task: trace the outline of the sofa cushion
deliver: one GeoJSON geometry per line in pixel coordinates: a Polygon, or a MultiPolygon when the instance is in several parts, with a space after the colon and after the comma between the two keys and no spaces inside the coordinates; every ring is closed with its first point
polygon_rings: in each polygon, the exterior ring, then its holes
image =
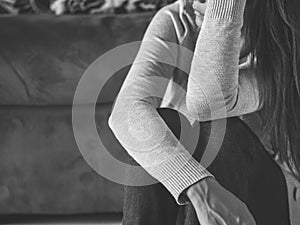
{"type": "MultiPolygon", "coordinates": [[[[147,26],[151,20],[153,13],[144,13],[140,14],[116,15],[97,15],[65,16],[57,17],[49,15],[45,16],[9,16],[0,18],[0,39],[0,105],[71,105],[76,87],[84,72],[92,62],[104,53],[113,48],[129,42],[141,40],[147,26]]],[[[120,71],[113,76],[106,86],[97,102],[112,102],[116,95],[127,73],[128,68],[120,71]]],[[[101,70],[98,75],[101,76],[101,70]]]]}
{"type": "MultiPolygon", "coordinates": [[[[90,167],[81,154],[76,144],[73,133],[71,107],[65,107],[61,106],[53,107],[6,107],[2,106],[0,112],[0,214],[64,214],[110,212],[122,212],[123,189],[121,185],[104,178],[90,167]]],[[[113,156],[121,161],[124,161],[125,151],[115,138],[108,126],[107,121],[112,105],[108,104],[97,105],[95,119],[99,134],[104,145],[113,156]]],[[[103,152],[104,149],[97,149],[103,152]]]]}

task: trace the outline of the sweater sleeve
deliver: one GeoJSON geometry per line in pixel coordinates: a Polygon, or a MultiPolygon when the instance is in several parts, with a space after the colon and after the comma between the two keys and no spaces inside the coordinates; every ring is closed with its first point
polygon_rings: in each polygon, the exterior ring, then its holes
{"type": "Polygon", "coordinates": [[[239,67],[239,58],[241,42],[241,30],[243,23],[243,16],[246,0],[209,0],[201,29],[196,42],[195,51],[191,66],[188,83],[186,99],[187,108],[194,117],[201,121],[205,121],[241,115],[253,112],[260,108],[258,87],[251,67],[239,67]]]}
{"type": "Polygon", "coordinates": [[[113,109],[109,119],[109,125],[114,134],[126,151],[151,175],[164,185],[176,200],[178,204],[184,204],[188,202],[187,198],[181,194],[186,188],[204,178],[212,175],[199,164],[178,140],[160,116],[156,110],[159,106],[173,72],[174,68],[167,63],[176,65],[178,50],[176,31],[174,27],[174,20],[169,9],[164,8],[155,15],[145,34],[136,58],[127,76],[115,101],[113,109]],[[172,42],[176,45],[168,44],[172,42]],[[166,63],[160,63],[165,60],[166,63]]]}

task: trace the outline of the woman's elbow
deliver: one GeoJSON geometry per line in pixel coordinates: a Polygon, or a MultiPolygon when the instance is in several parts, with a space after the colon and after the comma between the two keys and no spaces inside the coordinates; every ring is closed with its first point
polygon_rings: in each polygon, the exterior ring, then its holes
{"type": "Polygon", "coordinates": [[[114,131],[114,124],[113,126],[114,122],[114,119],[112,115],[113,114],[111,114],[108,119],[108,125],[111,130],[114,131]]]}
{"type": "Polygon", "coordinates": [[[210,116],[211,114],[209,104],[207,104],[207,102],[205,98],[201,98],[200,95],[198,98],[193,95],[187,95],[186,100],[186,104],[188,112],[195,118],[199,121],[206,121],[210,120],[210,116]]]}
{"type": "Polygon", "coordinates": [[[187,93],[186,104],[187,108],[190,113],[195,116],[196,119],[200,121],[208,121],[216,119],[225,118],[227,117],[228,113],[229,113],[235,109],[237,101],[237,96],[236,94],[228,95],[229,96],[211,94],[210,97],[202,96],[188,95],[187,93]]]}
{"type": "Polygon", "coordinates": [[[118,121],[116,113],[114,109],[112,109],[111,113],[108,119],[108,125],[111,130],[115,135],[118,128],[118,124],[117,120],[118,121]]]}

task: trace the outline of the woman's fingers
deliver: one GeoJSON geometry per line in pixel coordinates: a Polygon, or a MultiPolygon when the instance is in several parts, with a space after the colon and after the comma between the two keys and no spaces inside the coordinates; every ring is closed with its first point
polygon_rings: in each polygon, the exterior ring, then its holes
{"type": "Polygon", "coordinates": [[[237,206],[239,207],[235,212],[233,211],[227,211],[229,215],[228,216],[226,219],[227,224],[240,225],[256,225],[256,223],[253,217],[248,208],[245,204],[241,202],[242,203],[237,206]]]}
{"type": "Polygon", "coordinates": [[[255,219],[254,218],[246,205],[246,204],[243,203],[244,207],[243,213],[242,217],[243,215],[243,220],[245,221],[245,225],[256,225],[255,219]]]}
{"type": "Polygon", "coordinates": [[[187,194],[191,201],[194,207],[198,217],[200,224],[215,225],[257,225],[247,206],[239,199],[229,191],[223,187],[216,181],[212,178],[207,178],[195,184],[191,187],[192,189],[187,191],[187,194]]]}

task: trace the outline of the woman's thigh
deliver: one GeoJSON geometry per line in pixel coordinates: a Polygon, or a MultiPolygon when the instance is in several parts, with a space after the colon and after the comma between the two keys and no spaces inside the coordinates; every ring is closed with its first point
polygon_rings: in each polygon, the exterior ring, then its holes
{"type": "MultiPolygon", "coordinates": [[[[169,192],[165,188],[164,186],[157,181],[154,184],[145,186],[124,186],[124,192],[123,215],[123,225],[175,225],[177,220],[178,209],[179,207],[169,192]]],[[[138,165],[129,155],[128,158],[128,163],[132,165],[138,165]]],[[[133,179],[129,176],[136,176],[128,171],[127,173],[128,179],[133,179]]],[[[145,173],[143,176],[149,176],[148,179],[152,179],[149,174],[145,173]]],[[[148,177],[144,177],[145,181],[148,177]]]]}
{"type": "MultiPolygon", "coordinates": [[[[219,148],[218,153],[208,169],[216,178],[218,182],[246,203],[256,220],[258,225],[279,224],[289,224],[288,213],[287,193],[283,175],[280,169],[265,151],[259,140],[247,125],[237,118],[227,118],[224,133],[220,132],[218,124],[219,123],[224,125],[224,120],[209,122],[199,123],[200,131],[195,150],[193,150],[193,157],[200,162],[204,152],[215,145],[206,145],[210,141],[217,142],[221,140],[221,144],[219,148]]],[[[192,225],[198,225],[195,212],[191,204],[179,207],[168,191],[159,183],[149,186],[139,187],[125,186],[124,212],[123,225],[173,225],[177,224],[192,225]]],[[[162,108],[157,110],[160,115],[178,139],[182,131],[181,126],[185,126],[184,132],[194,132],[193,129],[186,129],[189,125],[188,120],[178,112],[171,109],[162,108]]],[[[129,156],[130,163],[137,163],[129,156]]]]}

